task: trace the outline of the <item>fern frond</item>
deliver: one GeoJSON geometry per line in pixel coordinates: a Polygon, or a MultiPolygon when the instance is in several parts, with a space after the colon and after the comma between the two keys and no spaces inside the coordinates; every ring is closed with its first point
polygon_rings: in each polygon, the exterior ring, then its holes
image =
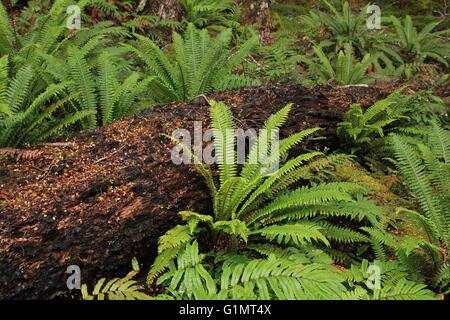
{"type": "Polygon", "coordinates": [[[402,138],[394,134],[392,137],[392,144],[397,159],[400,165],[399,169],[404,179],[405,183],[412,191],[416,193],[422,209],[425,215],[432,220],[434,224],[441,229],[443,225],[441,208],[439,206],[439,201],[433,191],[426,174],[425,168],[421,161],[416,154],[412,147],[402,140],[402,138]]]}
{"type": "Polygon", "coordinates": [[[123,278],[116,278],[106,281],[106,278],[101,278],[96,284],[91,294],[88,293],[88,289],[86,284],[83,284],[81,289],[82,295],[84,300],[106,300],[104,299],[113,300],[149,300],[152,298],[141,290],[144,288],[140,285],[138,285],[136,280],[131,279],[136,276],[137,272],[131,271],[128,275],[123,278]]]}
{"type": "Polygon", "coordinates": [[[18,70],[15,77],[14,77],[9,86],[6,93],[6,102],[12,112],[17,112],[21,110],[29,92],[34,76],[33,68],[29,65],[25,65],[18,70]]]}
{"type": "Polygon", "coordinates": [[[13,35],[14,33],[9,21],[9,17],[6,9],[2,2],[1,4],[0,2],[0,57],[4,55],[9,54],[11,50],[13,47],[13,35]]]}
{"type": "Polygon", "coordinates": [[[314,241],[321,242],[328,246],[331,245],[330,244],[323,232],[322,226],[313,223],[301,222],[293,224],[273,225],[252,231],[249,235],[259,234],[271,241],[275,240],[279,244],[288,244],[292,243],[298,246],[309,243],[314,240],[314,241]]]}
{"type": "Polygon", "coordinates": [[[166,250],[172,249],[178,247],[187,243],[191,241],[192,237],[191,231],[189,225],[179,225],[167,231],[163,236],[161,236],[158,242],[158,252],[160,253],[166,250]]]}
{"type": "Polygon", "coordinates": [[[211,124],[213,128],[213,132],[215,151],[220,173],[220,179],[221,185],[230,178],[235,177],[237,168],[236,164],[235,145],[235,133],[234,131],[235,127],[233,117],[230,109],[220,102],[210,101],[211,108],[210,109],[211,124]]]}
{"type": "MultiPolygon", "coordinates": [[[[70,70],[70,75],[73,80],[74,84],[74,90],[80,92],[79,102],[82,106],[84,110],[88,110],[96,114],[97,110],[97,99],[95,93],[95,88],[94,77],[92,73],[91,69],[88,65],[86,60],[79,49],[72,47],[68,48],[68,60],[67,60],[70,70]]],[[[92,116],[88,118],[88,127],[95,127],[96,123],[96,116],[92,116]]]]}
{"type": "Polygon", "coordinates": [[[100,55],[98,68],[99,70],[99,76],[98,81],[100,100],[100,107],[102,119],[102,124],[106,124],[111,123],[113,119],[114,105],[113,96],[114,98],[114,91],[118,84],[116,79],[115,68],[114,64],[110,60],[110,56],[108,53],[100,55]]]}
{"type": "Polygon", "coordinates": [[[232,299],[238,299],[242,298],[238,290],[240,288],[250,288],[256,297],[266,300],[270,299],[291,300],[337,299],[345,290],[341,283],[342,279],[337,272],[323,265],[317,264],[302,265],[294,262],[280,259],[274,260],[258,260],[256,259],[246,264],[238,264],[231,267],[225,267],[221,279],[221,290],[228,292],[232,299]]]}

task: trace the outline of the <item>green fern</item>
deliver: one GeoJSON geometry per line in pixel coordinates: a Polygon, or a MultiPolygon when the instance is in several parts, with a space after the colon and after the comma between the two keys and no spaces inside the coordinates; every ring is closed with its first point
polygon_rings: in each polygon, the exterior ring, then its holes
{"type": "Polygon", "coordinates": [[[369,264],[368,260],[363,260],[360,266],[353,265],[345,271],[346,280],[351,290],[346,296],[347,299],[355,300],[437,300],[436,295],[422,284],[417,283],[408,279],[408,275],[397,262],[385,262],[377,260],[369,264]],[[371,288],[367,286],[368,279],[372,284],[371,288]],[[376,269],[370,272],[371,265],[376,269]],[[375,270],[379,271],[379,274],[375,273],[375,270]]]}
{"type": "Polygon", "coordinates": [[[13,28],[11,27],[9,19],[8,13],[3,3],[0,3],[0,57],[4,55],[8,54],[12,52],[14,40],[13,41],[14,33],[13,28]]]}
{"type": "Polygon", "coordinates": [[[63,112],[63,116],[54,117],[55,113],[65,110],[70,110],[70,105],[74,102],[77,95],[69,95],[68,90],[71,84],[70,82],[64,82],[57,84],[51,84],[38,90],[33,85],[37,80],[37,76],[30,65],[26,65],[19,69],[11,80],[8,75],[9,65],[9,61],[7,55],[0,60],[1,69],[0,83],[1,81],[0,102],[1,109],[0,116],[0,146],[7,146],[16,147],[28,143],[36,143],[44,140],[53,135],[61,132],[60,130],[83,119],[92,116],[92,112],[88,110],[83,111],[63,112]]]}
{"type": "MultiPolygon", "coordinates": [[[[201,174],[206,178],[211,189],[214,212],[206,214],[185,211],[180,214],[185,223],[170,230],[160,238],[157,258],[147,277],[149,285],[156,279],[158,284],[164,284],[169,292],[179,298],[224,298],[255,297],[290,299],[327,298],[331,299],[344,296],[345,289],[338,289],[339,275],[335,275],[329,280],[320,277],[330,270],[329,266],[321,264],[304,266],[299,270],[317,272],[317,280],[307,285],[296,272],[292,274],[294,262],[286,262],[280,265],[278,259],[273,266],[273,272],[286,272],[286,279],[279,283],[272,278],[267,285],[263,279],[243,285],[238,283],[238,274],[233,275],[236,287],[222,286],[220,290],[213,285],[218,261],[211,264],[208,255],[200,254],[197,241],[201,239],[209,239],[202,247],[202,253],[219,247],[237,254],[238,260],[244,259],[248,264],[235,267],[242,271],[248,267],[248,271],[244,271],[243,277],[252,272],[268,272],[272,272],[267,261],[253,259],[254,255],[262,252],[262,247],[275,245],[281,250],[331,247],[333,242],[369,242],[362,230],[339,227],[327,219],[331,217],[343,217],[358,223],[367,223],[379,229],[382,211],[367,200],[356,200],[356,196],[367,193],[365,188],[349,183],[333,183],[299,188],[290,192],[287,187],[297,182],[302,176],[289,174],[322,155],[317,152],[305,153],[283,163],[291,149],[319,129],[309,129],[280,140],[277,155],[269,155],[265,161],[259,160],[260,148],[266,150],[272,146],[270,130],[278,130],[287,118],[292,105],[287,105],[267,120],[254,145],[250,147],[245,164],[240,168],[236,165],[235,138],[229,135],[229,131],[235,128],[232,113],[225,104],[211,101],[211,122],[219,172],[218,184],[213,181],[211,169],[203,165],[197,165],[201,174]],[[283,162],[275,172],[268,174],[267,170],[277,161],[283,162]],[[321,296],[322,288],[336,285],[332,292],[321,296]],[[250,271],[259,266],[268,270],[264,271],[250,271]],[[296,293],[292,293],[291,286],[296,286],[296,293]],[[194,284],[186,279],[196,279],[194,284]],[[282,182],[289,176],[287,184],[282,182]],[[189,261],[188,268],[183,261],[189,261]],[[263,288],[270,285],[270,290],[263,288]]],[[[227,267],[223,266],[220,274],[229,276],[227,267]]],[[[184,148],[194,159],[193,154],[184,148]]]]}
{"type": "Polygon", "coordinates": [[[442,22],[432,22],[423,27],[419,32],[414,26],[411,16],[407,15],[403,22],[398,18],[390,15],[389,20],[394,28],[395,36],[393,36],[379,47],[393,62],[398,68],[397,75],[403,75],[409,78],[421,73],[422,69],[426,69],[430,70],[431,66],[425,62],[429,60],[434,61],[448,68],[448,53],[450,49],[448,42],[443,37],[450,33],[450,29],[439,31],[432,31],[442,22]]]}
{"type": "Polygon", "coordinates": [[[239,28],[240,7],[230,0],[221,0],[217,1],[207,0],[181,0],[180,3],[184,11],[183,22],[191,23],[198,28],[206,28],[217,31],[227,28],[239,28]]]}
{"type": "Polygon", "coordinates": [[[133,270],[128,273],[124,278],[114,278],[107,281],[105,277],[98,280],[92,292],[89,294],[87,285],[83,283],[81,290],[83,300],[148,300],[153,299],[143,291],[143,286],[138,284],[136,280],[132,280],[139,272],[139,265],[136,259],[133,259],[133,270]]]}
{"type": "Polygon", "coordinates": [[[347,43],[344,45],[344,49],[338,52],[337,58],[334,61],[329,58],[319,46],[315,46],[312,48],[317,59],[312,59],[302,55],[299,59],[308,66],[311,76],[316,77],[319,82],[326,82],[334,79],[338,84],[343,85],[360,84],[369,82],[374,79],[371,74],[368,74],[369,67],[377,61],[378,57],[377,55],[366,54],[361,61],[355,61],[355,57],[351,45],[347,43]]]}
{"type": "Polygon", "coordinates": [[[429,96],[428,92],[420,91],[411,95],[404,95],[400,93],[405,87],[401,87],[393,92],[386,98],[378,101],[364,111],[362,107],[358,104],[353,104],[345,116],[344,121],[338,124],[337,133],[345,149],[349,149],[353,153],[359,155],[369,155],[374,159],[378,158],[386,152],[386,141],[385,136],[391,133],[397,133],[411,140],[418,139],[422,136],[428,134],[427,124],[433,121],[436,117],[432,112],[427,117],[422,110],[432,106],[428,100],[429,96]]]}
{"type": "Polygon", "coordinates": [[[347,1],[343,3],[341,8],[335,6],[327,0],[319,1],[324,4],[325,9],[319,10],[311,10],[308,15],[304,15],[301,17],[304,24],[314,32],[317,39],[321,41],[321,47],[330,46],[334,46],[337,51],[343,48],[345,43],[349,43],[353,48],[357,49],[357,54],[362,56],[366,52],[371,39],[370,35],[366,26],[367,12],[367,7],[362,8],[358,14],[354,14],[350,5],[347,1]],[[319,35],[316,33],[324,27],[331,35],[324,40],[324,35],[319,35]]]}
{"type": "Polygon", "coordinates": [[[177,33],[173,33],[173,45],[176,60],[172,63],[167,54],[160,49],[152,40],[139,35],[134,35],[138,41],[136,47],[127,46],[134,54],[146,64],[149,73],[156,78],[151,84],[151,90],[154,100],[158,102],[168,102],[180,100],[190,100],[202,94],[209,94],[215,91],[230,89],[256,82],[243,77],[233,78],[235,68],[245,57],[256,43],[256,39],[252,38],[245,43],[235,52],[229,49],[231,37],[231,29],[226,29],[213,38],[208,34],[207,30],[197,30],[193,24],[189,24],[183,37],[177,33]]]}
{"type": "Polygon", "coordinates": [[[212,274],[201,264],[206,257],[198,252],[198,245],[196,241],[192,245],[188,245],[185,249],[177,258],[176,264],[172,264],[170,271],[159,279],[159,283],[169,282],[169,291],[180,299],[192,298],[199,299],[297,299],[307,300],[314,299],[336,299],[346,290],[341,282],[345,279],[329,265],[319,263],[302,265],[295,261],[284,259],[269,260],[259,259],[248,260],[237,256],[229,257],[225,263],[220,267],[217,284],[212,274]],[[237,260],[235,264],[232,259],[237,260]],[[243,260],[248,262],[238,262],[243,260]]]}
{"type": "Polygon", "coordinates": [[[392,235],[374,229],[365,229],[369,234],[377,255],[381,259],[388,259],[388,250],[415,274],[419,274],[421,278],[432,283],[434,287],[445,288],[449,283],[449,279],[446,275],[446,256],[442,253],[448,250],[450,241],[449,220],[449,187],[450,171],[443,152],[447,154],[450,147],[447,140],[448,132],[442,129],[438,124],[434,124],[429,135],[425,137],[425,141],[435,141],[429,147],[424,144],[412,145],[399,135],[392,134],[390,140],[393,151],[398,162],[398,168],[405,185],[414,195],[420,207],[418,211],[401,208],[397,212],[400,218],[412,224],[418,232],[416,237],[406,236],[398,238],[392,235]],[[423,268],[423,262],[420,267],[411,265],[412,262],[424,255],[430,260],[424,264],[429,266],[426,272],[423,268]]]}

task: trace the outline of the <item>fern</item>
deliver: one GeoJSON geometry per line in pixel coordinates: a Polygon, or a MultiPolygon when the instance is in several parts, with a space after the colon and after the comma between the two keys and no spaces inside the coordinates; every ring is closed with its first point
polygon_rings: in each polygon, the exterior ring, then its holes
{"type": "Polygon", "coordinates": [[[113,300],[149,300],[153,298],[144,292],[143,291],[143,286],[139,285],[136,280],[132,280],[139,272],[139,268],[137,260],[133,259],[133,271],[130,271],[124,278],[114,278],[107,281],[105,277],[98,280],[92,292],[89,294],[87,285],[83,283],[81,290],[82,296],[84,300],[106,300],[104,299],[113,300]]]}
{"type": "Polygon", "coordinates": [[[313,240],[322,242],[327,245],[330,245],[327,239],[322,232],[323,230],[320,226],[312,224],[306,223],[298,223],[294,224],[273,225],[266,227],[261,228],[249,234],[259,234],[271,241],[276,240],[278,244],[288,244],[292,243],[298,246],[307,243],[311,242],[313,240]]]}
{"type": "Polygon", "coordinates": [[[345,298],[371,300],[437,300],[436,295],[431,291],[427,289],[425,285],[417,283],[409,279],[407,274],[398,263],[392,262],[374,261],[371,265],[379,270],[379,279],[374,279],[378,276],[373,272],[369,273],[369,262],[364,259],[359,267],[355,265],[345,271],[346,280],[349,286],[352,290],[347,294],[345,298]],[[367,280],[371,276],[375,276],[371,278],[375,287],[367,288],[367,280]],[[379,287],[377,287],[375,281],[379,281],[379,287]]]}
{"type": "Polygon", "coordinates": [[[224,267],[221,279],[221,289],[226,291],[232,299],[250,298],[243,295],[249,292],[253,293],[253,298],[265,299],[298,300],[315,300],[337,299],[341,293],[345,290],[341,283],[341,279],[337,272],[324,265],[317,264],[299,265],[294,261],[283,260],[279,259],[275,260],[258,260],[256,259],[246,264],[240,264],[224,267]]]}
{"type": "Polygon", "coordinates": [[[418,197],[418,199],[424,214],[437,226],[442,230],[442,227],[445,226],[442,209],[440,206],[439,200],[434,192],[426,173],[426,168],[422,163],[422,161],[413,148],[403,141],[399,136],[393,135],[392,138],[392,144],[396,157],[399,162],[399,166],[400,172],[404,178],[405,183],[418,197]]]}
{"type": "Polygon", "coordinates": [[[13,29],[10,25],[10,23],[7,11],[3,3],[0,3],[0,57],[7,54],[11,53],[13,48],[13,44],[14,40],[13,39],[14,33],[13,29]]]}
{"type": "MultiPolygon", "coordinates": [[[[95,111],[96,109],[96,102],[95,89],[94,78],[88,65],[87,62],[78,49],[71,47],[73,48],[69,48],[68,55],[68,61],[70,76],[74,83],[75,90],[81,93],[79,98],[79,102],[83,107],[85,109],[95,111]]],[[[88,120],[88,127],[95,127],[96,123],[95,117],[90,117],[88,120]]]]}
{"type": "Polygon", "coordinates": [[[419,32],[414,26],[411,16],[407,15],[403,22],[394,16],[390,16],[388,20],[392,23],[395,33],[395,38],[393,37],[380,47],[394,63],[398,69],[397,74],[408,77],[416,76],[421,70],[421,68],[431,68],[424,62],[431,60],[448,67],[448,59],[447,54],[450,48],[448,43],[442,36],[449,33],[450,29],[439,31],[433,31],[441,22],[432,22],[423,27],[419,32]]]}
{"type": "MultiPolygon", "coordinates": [[[[325,299],[335,299],[346,290],[341,283],[345,279],[330,267],[324,264],[316,264],[300,265],[294,261],[283,259],[272,260],[254,259],[247,262],[238,262],[234,263],[228,258],[229,263],[224,263],[218,276],[219,286],[209,271],[203,267],[202,263],[204,256],[199,253],[196,241],[192,245],[188,245],[185,250],[177,259],[177,263],[172,266],[172,270],[160,279],[160,283],[168,281],[170,291],[179,298],[214,299],[325,299]]],[[[234,256],[237,261],[242,260],[238,257],[234,256]]]]}
{"type": "Polygon", "coordinates": [[[229,48],[231,37],[231,29],[225,29],[212,39],[206,30],[197,30],[193,24],[189,24],[183,37],[177,33],[173,34],[175,61],[171,62],[167,54],[160,49],[152,40],[139,35],[134,35],[138,41],[136,47],[127,46],[135,55],[145,63],[150,74],[156,78],[151,84],[151,90],[153,98],[156,102],[168,102],[182,100],[190,100],[202,94],[208,94],[218,90],[234,88],[254,82],[248,80],[242,75],[238,77],[233,77],[235,68],[249,52],[256,43],[256,39],[252,38],[242,45],[238,51],[233,53],[229,48]]]}
{"type": "Polygon", "coordinates": [[[263,60],[262,67],[263,77],[271,81],[293,80],[298,78],[297,66],[300,61],[300,56],[295,49],[294,40],[289,38],[281,38],[269,46],[261,47],[260,52],[263,60]]]}
{"type": "Polygon", "coordinates": [[[26,65],[19,69],[13,79],[5,78],[3,92],[0,96],[4,97],[0,101],[0,106],[3,106],[0,115],[0,130],[1,132],[0,145],[16,147],[28,143],[36,143],[44,140],[53,135],[60,133],[61,129],[78,122],[92,115],[92,111],[87,110],[83,111],[63,112],[61,117],[54,117],[55,113],[63,111],[67,107],[74,102],[77,95],[72,95],[68,94],[68,89],[72,83],[64,82],[57,84],[51,84],[40,89],[36,90],[31,84],[38,80],[30,65],[26,65]]]}
{"type": "MultiPolygon", "coordinates": [[[[114,57],[110,53],[106,52],[99,56],[99,62],[97,67],[99,76],[98,81],[99,108],[102,116],[101,124],[106,125],[125,116],[134,114],[142,110],[138,103],[141,95],[143,95],[149,87],[151,82],[153,81],[153,77],[144,77],[136,72],[131,73],[122,83],[119,78],[119,68],[114,61],[114,57]]],[[[148,101],[145,107],[149,107],[148,101]]]]}
{"type": "MultiPolygon", "coordinates": [[[[425,119],[416,120],[416,116],[422,112],[423,108],[429,106],[428,97],[428,93],[420,91],[411,95],[404,95],[400,93],[405,87],[401,87],[393,92],[386,98],[378,101],[364,111],[359,104],[353,104],[345,116],[344,121],[338,124],[337,133],[345,148],[358,155],[369,155],[375,159],[384,153],[386,148],[386,141],[385,136],[391,133],[396,133],[411,139],[416,139],[427,134],[429,131],[426,127],[426,123],[433,120],[425,119]]],[[[429,119],[433,119],[432,115],[429,119]]]]}
{"type": "MultiPolygon", "coordinates": [[[[381,231],[368,228],[363,229],[369,234],[377,255],[381,259],[387,259],[389,254],[393,254],[414,273],[420,275],[424,279],[431,282],[436,287],[445,288],[448,284],[448,279],[445,275],[446,265],[446,256],[442,253],[449,248],[449,220],[448,213],[449,189],[448,185],[449,175],[447,164],[443,163],[443,157],[439,156],[423,144],[419,144],[415,147],[399,136],[392,133],[390,143],[398,163],[398,168],[407,188],[412,191],[421,208],[417,211],[402,208],[398,209],[399,217],[415,226],[418,236],[406,236],[399,238],[381,231]],[[423,255],[427,256],[431,264],[425,273],[421,266],[417,273],[417,267],[411,265],[411,261],[423,255]]],[[[448,133],[434,123],[431,136],[435,139],[441,136],[445,137],[448,133]]],[[[447,152],[448,146],[444,143],[438,143],[436,151],[441,152],[447,152]]],[[[398,285],[399,290],[409,288],[413,291],[414,286],[398,285]]]]}
{"type": "Polygon", "coordinates": [[[212,122],[214,143],[217,158],[219,159],[220,181],[223,185],[228,180],[236,176],[236,161],[234,151],[235,144],[234,129],[234,124],[233,117],[230,110],[222,103],[217,103],[212,100],[210,109],[212,122]]]}
{"type": "MultiPolygon", "coordinates": [[[[285,189],[302,177],[289,176],[289,182],[281,187],[284,178],[291,172],[321,155],[317,152],[306,153],[287,161],[269,176],[265,170],[276,161],[283,161],[291,149],[318,129],[311,129],[295,134],[280,141],[277,157],[270,155],[267,163],[258,160],[259,149],[265,141],[270,149],[272,143],[268,130],[278,130],[287,118],[292,105],[287,105],[268,119],[256,140],[257,144],[250,147],[246,162],[239,171],[236,165],[235,138],[226,133],[235,127],[231,111],[222,103],[211,101],[211,123],[215,131],[213,135],[219,171],[218,188],[209,168],[203,165],[196,166],[207,180],[211,190],[214,212],[206,215],[187,211],[179,213],[186,224],[176,226],[160,238],[157,258],[148,275],[148,284],[156,280],[178,298],[255,298],[306,299],[320,297],[326,299],[344,297],[346,290],[339,285],[341,277],[337,274],[328,274],[331,270],[326,263],[307,264],[300,269],[299,274],[292,272],[295,261],[275,262],[254,259],[255,253],[264,254],[264,249],[277,244],[278,250],[315,250],[332,247],[332,242],[368,242],[369,238],[362,232],[338,226],[325,219],[332,217],[345,217],[356,222],[368,223],[376,229],[381,227],[380,219],[382,212],[367,200],[356,200],[356,196],[366,193],[365,188],[351,183],[333,183],[301,188],[291,191],[285,189]],[[197,241],[201,239],[210,239],[202,245],[202,252],[220,248],[233,252],[237,260],[243,260],[247,262],[233,267],[233,275],[229,274],[228,265],[218,266],[219,261],[211,262],[208,255],[200,254],[197,241]],[[247,280],[252,272],[265,273],[270,280],[259,279],[257,275],[240,285],[238,272],[244,272],[242,276],[247,280]],[[219,275],[215,271],[218,267],[223,281],[234,281],[232,285],[222,285],[220,289],[213,285],[219,275]],[[301,271],[318,275],[311,283],[302,278],[301,271]],[[282,272],[286,278],[276,280],[271,278],[271,272],[282,272]],[[336,287],[326,295],[322,289],[331,285],[336,287]],[[325,280],[326,273],[335,280],[325,280]],[[235,280],[224,279],[225,276],[235,280]]],[[[195,159],[192,152],[187,151],[195,159]]]]}
{"type": "Polygon", "coordinates": [[[329,58],[319,46],[314,46],[313,50],[317,60],[311,59],[305,56],[301,56],[299,60],[307,65],[312,76],[317,77],[318,82],[326,82],[334,79],[339,85],[346,85],[366,83],[372,81],[372,76],[368,72],[369,66],[376,62],[379,56],[367,54],[363,57],[361,61],[355,61],[353,50],[350,44],[345,44],[344,49],[338,52],[338,56],[334,61],[329,58]]]}
{"type": "Polygon", "coordinates": [[[192,24],[199,28],[208,28],[217,31],[221,30],[224,28],[238,28],[239,26],[240,8],[230,0],[221,0],[217,1],[207,0],[181,0],[180,3],[184,11],[183,22],[192,24]]]}
{"type": "Polygon", "coordinates": [[[323,0],[319,2],[324,4],[325,10],[311,10],[308,15],[304,15],[301,17],[304,24],[312,29],[317,39],[322,41],[321,46],[334,46],[337,52],[347,43],[358,50],[358,54],[362,54],[366,51],[371,39],[366,26],[367,11],[367,7],[362,8],[358,14],[354,14],[352,9],[348,2],[344,2],[340,9],[328,1],[323,0]],[[324,40],[324,35],[317,35],[318,30],[322,30],[322,25],[331,35],[324,40]]]}

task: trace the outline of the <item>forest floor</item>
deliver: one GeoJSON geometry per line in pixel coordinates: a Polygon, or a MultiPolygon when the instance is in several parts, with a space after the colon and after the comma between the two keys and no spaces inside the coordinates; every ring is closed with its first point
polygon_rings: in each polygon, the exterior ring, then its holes
{"type": "MultiPolygon", "coordinates": [[[[66,268],[70,265],[80,265],[83,284],[105,276],[110,277],[124,275],[130,268],[130,261],[135,256],[147,267],[156,253],[156,240],[178,221],[177,213],[183,209],[210,213],[211,207],[208,191],[202,179],[191,165],[174,165],[171,160],[172,142],[161,134],[171,134],[174,129],[193,129],[193,121],[203,121],[204,131],[209,125],[207,100],[202,97],[189,103],[178,103],[157,107],[132,118],[116,122],[104,128],[83,132],[59,144],[38,146],[31,152],[0,158],[0,298],[25,299],[58,297],[66,292],[66,268]]],[[[360,87],[334,88],[330,86],[319,86],[309,89],[296,85],[269,85],[216,94],[209,98],[224,102],[231,107],[238,126],[242,128],[260,128],[268,116],[288,103],[295,104],[281,133],[282,137],[310,127],[321,127],[320,136],[328,139],[319,141],[321,148],[337,149],[339,143],[335,135],[336,124],[341,121],[351,103],[357,102],[366,107],[387,96],[400,83],[392,83],[360,87]]]]}

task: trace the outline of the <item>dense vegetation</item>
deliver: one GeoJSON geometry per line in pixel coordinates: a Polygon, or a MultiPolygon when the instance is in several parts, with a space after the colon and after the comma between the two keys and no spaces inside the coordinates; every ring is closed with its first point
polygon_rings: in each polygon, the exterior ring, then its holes
{"type": "MultiPolygon", "coordinates": [[[[439,1],[417,1],[399,14],[407,1],[390,1],[382,10],[381,29],[369,30],[366,25],[367,9],[348,2],[321,1],[310,6],[309,1],[273,1],[270,10],[272,29],[268,37],[264,28],[240,19],[243,9],[232,0],[179,0],[181,14],[176,18],[162,17],[148,9],[144,1],[66,0],[44,1],[32,0],[24,7],[17,1],[0,2],[0,137],[1,157],[7,157],[11,148],[29,148],[41,143],[61,139],[79,131],[107,125],[115,121],[167,103],[193,100],[216,92],[260,85],[266,82],[295,82],[307,86],[327,84],[338,88],[396,81],[402,84],[387,97],[366,108],[357,103],[350,106],[336,133],[340,143],[334,150],[322,150],[312,142],[320,136],[320,128],[313,127],[282,138],[279,144],[279,158],[269,158],[265,163],[254,161],[262,142],[268,149],[267,132],[280,129],[288,118],[293,106],[289,104],[268,118],[242,164],[236,165],[235,140],[226,131],[239,128],[230,107],[219,101],[209,100],[212,135],[218,166],[197,163],[195,154],[186,149],[210,190],[212,212],[180,211],[181,223],[169,230],[159,239],[157,255],[150,270],[141,270],[137,261],[133,260],[133,270],[123,278],[101,279],[94,285],[83,284],[82,292],[84,299],[441,299],[450,292],[450,264],[448,260],[450,241],[450,144],[448,101],[438,96],[435,89],[450,86],[450,43],[449,8],[439,1]],[[390,191],[403,200],[386,204],[371,186],[345,174],[348,167],[378,183],[388,176],[398,177],[399,181],[390,191]],[[66,8],[74,3],[81,9],[81,29],[68,29],[66,8]],[[373,274],[373,265],[380,269],[380,286],[370,286],[367,281],[373,274]],[[430,83],[427,90],[416,90],[414,85],[422,81],[430,83]],[[281,164],[274,172],[267,172],[279,159],[281,164]],[[145,272],[147,281],[134,280],[145,272]]],[[[185,148],[177,139],[167,136],[174,144],[185,148]]]]}

